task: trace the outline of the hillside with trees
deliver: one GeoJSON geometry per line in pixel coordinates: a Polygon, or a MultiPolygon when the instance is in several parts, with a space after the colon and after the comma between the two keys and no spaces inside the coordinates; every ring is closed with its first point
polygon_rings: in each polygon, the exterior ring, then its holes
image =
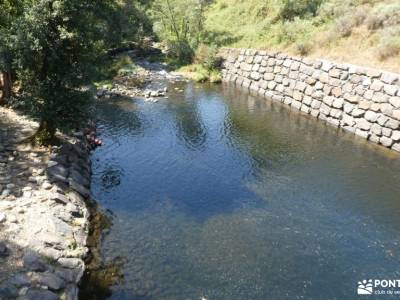
{"type": "Polygon", "coordinates": [[[155,31],[160,39],[169,43],[179,52],[180,57],[193,55],[198,46],[202,44],[218,47],[225,46],[274,50],[284,51],[296,55],[311,56],[398,71],[400,67],[400,3],[395,0],[378,1],[374,0],[306,0],[295,1],[291,0],[269,0],[265,1],[257,0],[242,1],[234,0],[217,0],[213,1],[197,0],[175,0],[161,1],[155,0],[152,7],[152,13],[155,31]]]}

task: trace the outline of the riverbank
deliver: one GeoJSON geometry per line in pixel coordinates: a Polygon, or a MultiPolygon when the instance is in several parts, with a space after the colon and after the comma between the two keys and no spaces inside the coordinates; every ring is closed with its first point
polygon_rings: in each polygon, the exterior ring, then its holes
{"type": "Polygon", "coordinates": [[[89,253],[88,242],[90,212],[86,204],[90,197],[90,186],[91,166],[88,147],[81,134],[71,137],[59,135],[60,144],[51,148],[35,147],[20,142],[34,133],[38,125],[9,109],[0,108],[0,245],[0,299],[78,299],[78,286],[85,269],[85,259],[89,253]]]}
{"type": "MultiPolygon", "coordinates": [[[[157,102],[161,99],[168,99],[168,90],[165,83],[170,82],[182,81],[186,78],[183,74],[176,72],[168,72],[168,64],[157,62],[150,62],[145,59],[134,57],[132,53],[130,59],[135,59],[134,65],[129,67],[135,69],[129,72],[123,72],[125,65],[119,71],[120,74],[108,82],[108,84],[99,86],[96,93],[96,98],[100,100],[105,100],[122,97],[139,98],[151,102],[157,102]]],[[[129,51],[128,54],[123,55],[129,55],[129,51]]]]}

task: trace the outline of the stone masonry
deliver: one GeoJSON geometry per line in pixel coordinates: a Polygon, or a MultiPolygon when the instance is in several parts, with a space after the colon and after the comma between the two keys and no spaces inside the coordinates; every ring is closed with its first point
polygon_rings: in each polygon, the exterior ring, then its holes
{"type": "Polygon", "coordinates": [[[400,153],[400,75],[383,71],[346,64],[340,64],[325,60],[317,60],[301,57],[294,57],[281,53],[244,49],[223,48],[219,54],[223,58],[222,71],[223,82],[232,82],[237,85],[255,92],[264,97],[281,102],[305,113],[327,122],[333,126],[342,128],[368,140],[394,150],[400,153]]]}

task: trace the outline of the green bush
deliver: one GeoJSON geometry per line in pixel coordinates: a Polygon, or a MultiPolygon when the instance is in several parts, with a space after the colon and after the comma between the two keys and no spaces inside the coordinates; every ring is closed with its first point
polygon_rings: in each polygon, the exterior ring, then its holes
{"type": "Polygon", "coordinates": [[[219,83],[223,80],[222,79],[220,72],[216,70],[212,70],[211,72],[210,70],[209,77],[209,81],[212,83],[219,83]]]}
{"type": "Polygon", "coordinates": [[[279,17],[284,20],[292,20],[297,17],[315,16],[317,12],[319,7],[323,1],[321,0],[283,0],[280,9],[279,13],[279,17]]]}
{"type": "Polygon", "coordinates": [[[201,64],[192,64],[180,68],[178,71],[182,73],[187,77],[197,82],[204,82],[208,81],[213,83],[217,83],[221,82],[221,76],[219,71],[215,69],[208,69],[201,64]]]}
{"type": "Polygon", "coordinates": [[[220,60],[217,55],[218,51],[217,47],[213,45],[209,46],[204,44],[200,44],[195,53],[194,59],[194,63],[203,65],[205,68],[210,69],[210,70],[215,68],[218,67],[220,60]]]}
{"type": "Polygon", "coordinates": [[[113,77],[117,75],[129,75],[129,74],[134,72],[136,68],[130,56],[126,55],[122,55],[118,57],[112,62],[112,63],[109,69],[110,71],[110,76],[113,77]]]}
{"type": "Polygon", "coordinates": [[[169,48],[169,56],[171,56],[178,59],[181,63],[191,63],[191,62],[193,58],[194,52],[189,43],[182,41],[176,41],[172,42],[169,42],[168,46],[169,48]]]}
{"type": "Polygon", "coordinates": [[[315,28],[311,20],[296,18],[290,22],[279,22],[271,26],[268,31],[267,35],[264,36],[263,39],[268,39],[271,44],[285,45],[285,46],[297,43],[298,42],[308,41],[313,34],[315,28]]]}

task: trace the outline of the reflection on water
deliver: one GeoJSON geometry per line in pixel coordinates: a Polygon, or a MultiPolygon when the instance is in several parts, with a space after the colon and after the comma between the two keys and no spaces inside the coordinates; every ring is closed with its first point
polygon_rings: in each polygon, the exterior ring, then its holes
{"type": "Polygon", "coordinates": [[[400,274],[399,245],[400,213],[400,163],[399,156],[280,106],[226,86],[211,87],[186,84],[184,93],[170,94],[170,99],[154,103],[123,99],[101,103],[98,107],[101,135],[106,145],[94,153],[93,193],[103,206],[114,213],[113,227],[103,242],[103,254],[107,261],[122,257],[124,281],[113,289],[112,299],[239,299],[355,298],[357,281],[370,278],[397,279],[400,274]]]}
{"type": "Polygon", "coordinates": [[[193,88],[188,88],[186,91],[186,101],[174,104],[176,105],[173,110],[175,119],[177,132],[177,136],[186,143],[187,148],[195,150],[198,149],[202,149],[202,145],[204,145],[206,141],[206,132],[197,108],[197,104],[195,100],[196,94],[193,93],[193,88]]]}

